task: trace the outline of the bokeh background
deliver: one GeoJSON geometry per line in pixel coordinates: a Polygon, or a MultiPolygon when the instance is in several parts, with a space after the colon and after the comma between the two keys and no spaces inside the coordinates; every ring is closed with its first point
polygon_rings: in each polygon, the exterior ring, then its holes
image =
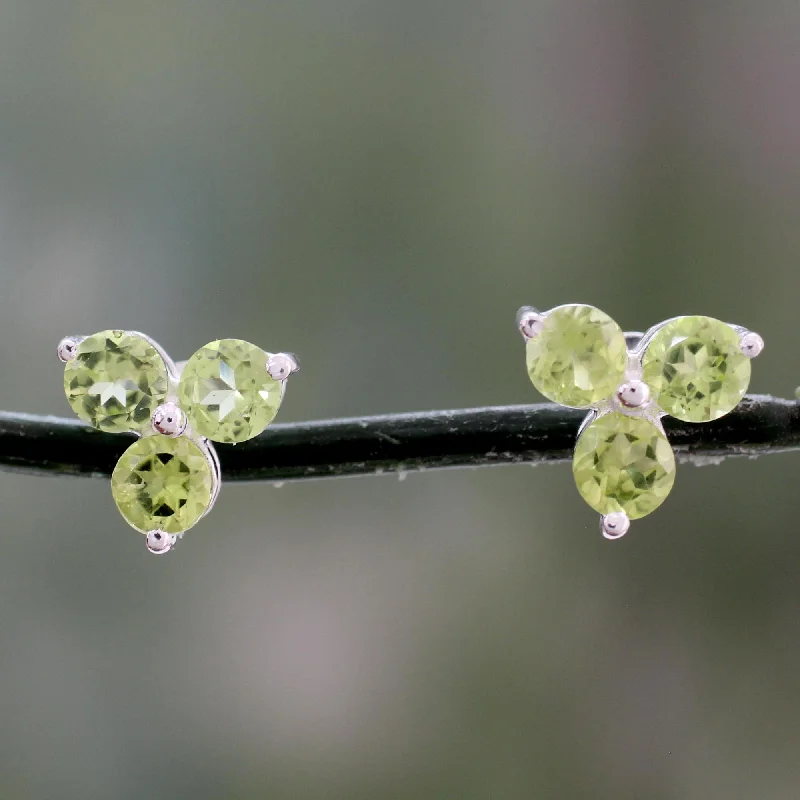
{"type": "MultiPolygon", "coordinates": [[[[768,339],[751,390],[790,396],[800,380],[797,326],[800,232],[800,7],[798,3],[538,0],[304,0],[300,2],[0,0],[0,407],[69,416],[54,347],[62,335],[114,327],[145,330],[181,359],[211,339],[232,336],[299,353],[304,369],[292,382],[280,421],[535,401],[513,317],[518,305],[589,301],[632,330],[679,313],[703,313],[748,325],[768,339]]],[[[699,468],[684,464],[669,502],[615,545],[599,537],[596,515],[578,498],[568,466],[508,467],[291,484],[225,486],[213,513],[168,557],[155,560],[117,514],[106,481],[0,474],[0,795],[5,798],[274,798],[278,799],[797,798],[800,794],[798,455],[790,453],[699,468]]]]}

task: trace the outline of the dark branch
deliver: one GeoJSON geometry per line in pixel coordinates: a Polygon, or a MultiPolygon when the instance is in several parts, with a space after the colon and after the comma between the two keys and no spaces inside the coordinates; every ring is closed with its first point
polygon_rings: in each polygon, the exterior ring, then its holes
{"type": "MultiPolygon", "coordinates": [[[[254,440],[235,446],[217,446],[224,479],[238,481],[275,481],[513,463],[551,463],[571,460],[576,434],[585,413],[550,404],[531,405],[403,414],[274,425],[254,440]]],[[[40,473],[107,476],[132,439],[128,435],[99,433],[78,421],[0,412],[0,469],[40,473]]],[[[716,422],[696,425],[665,419],[665,427],[674,449],[683,460],[707,461],[741,455],[751,456],[800,449],[800,404],[767,396],[749,396],[731,413],[716,422]]]]}

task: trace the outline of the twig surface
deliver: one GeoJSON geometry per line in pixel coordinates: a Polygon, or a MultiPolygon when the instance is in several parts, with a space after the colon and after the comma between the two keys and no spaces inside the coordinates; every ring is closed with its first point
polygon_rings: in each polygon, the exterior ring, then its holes
{"type": "MultiPolygon", "coordinates": [[[[548,404],[410,413],[273,425],[257,438],[235,446],[217,445],[224,479],[231,481],[276,481],[405,472],[452,467],[475,467],[494,464],[563,462],[571,459],[577,432],[585,412],[548,404]]],[[[129,435],[99,433],[78,420],[0,412],[0,469],[46,474],[107,476],[132,439],[129,435]]],[[[703,463],[734,456],[755,456],[800,449],[800,404],[771,396],[747,396],[733,412],[710,424],[689,424],[666,418],[665,427],[671,443],[680,459],[703,463]]]]}

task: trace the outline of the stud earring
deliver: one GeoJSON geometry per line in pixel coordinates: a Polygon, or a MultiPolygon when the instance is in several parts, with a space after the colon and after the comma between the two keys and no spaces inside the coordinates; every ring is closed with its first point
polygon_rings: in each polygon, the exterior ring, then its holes
{"type": "Polygon", "coordinates": [[[747,391],[751,373],[750,360],[759,355],[765,345],[761,337],[752,331],[703,316],[674,317],[653,327],[645,333],[624,333],[613,319],[592,305],[569,304],[543,312],[524,306],[518,313],[518,327],[526,341],[528,374],[535,387],[547,398],[561,405],[590,411],[579,429],[573,460],[573,473],[579,493],[601,516],[601,529],[605,538],[616,539],[628,532],[630,521],[651,513],[666,499],[674,483],[676,469],[674,455],[660,420],[668,415],[686,422],[698,423],[718,419],[733,410],[747,391]]]}
{"type": "Polygon", "coordinates": [[[79,417],[103,432],[131,432],[140,437],[121,456],[112,474],[112,493],[117,506],[129,525],[145,535],[149,551],[159,555],[169,551],[180,537],[212,509],[220,488],[220,463],[211,442],[236,443],[255,437],[274,419],[283,400],[287,377],[298,369],[296,358],[286,353],[271,354],[243,340],[223,339],[209,343],[177,366],[154,340],[138,332],[107,330],[88,337],[66,337],[58,345],[58,356],[65,365],[64,387],[69,403],[79,417]]]}

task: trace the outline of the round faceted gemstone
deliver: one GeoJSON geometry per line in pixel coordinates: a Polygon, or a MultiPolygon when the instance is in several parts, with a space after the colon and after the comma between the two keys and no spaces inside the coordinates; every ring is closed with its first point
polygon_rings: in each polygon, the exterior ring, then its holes
{"type": "Polygon", "coordinates": [[[166,399],[168,385],[168,373],[163,358],[152,344],[137,334],[116,330],[111,330],[98,333],[83,340],[78,346],[76,356],[66,364],[64,382],[67,399],[78,416],[103,431],[116,432],[144,429],[149,423],[153,410],[166,399]]]}
{"type": "Polygon", "coordinates": [[[186,437],[172,438],[159,435],[152,435],[140,439],[128,448],[117,463],[112,475],[112,494],[120,511],[131,526],[144,533],[155,530],[171,533],[179,533],[193,526],[207,510],[211,501],[213,490],[212,468],[206,456],[197,444],[186,437]]]}
{"type": "Polygon", "coordinates": [[[751,372],[750,359],[741,352],[739,334],[729,325],[713,318],[701,316],[685,316],[671,321],[657,331],[648,345],[643,358],[643,378],[650,387],[656,403],[667,413],[679,419],[690,422],[703,422],[716,419],[728,413],[738,404],[748,388],[751,372]]]}
{"type": "Polygon", "coordinates": [[[530,378],[536,388],[549,399],[566,406],[587,407],[611,396],[622,382],[627,362],[627,352],[624,334],[616,322],[599,309],[585,305],[569,305],[554,309],[545,316],[539,333],[527,342],[527,365],[530,378]]]}
{"type": "Polygon", "coordinates": [[[603,515],[623,511],[631,519],[643,517],[658,507],[667,497],[673,486],[676,468],[673,452],[665,436],[647,419],[609,412],[586,427],[577,441],[573,462],[573,472],[578,491],[589,505],[603,515]]]}
{"type": "Polygon", "coordinates": [[[182,373],[179,389],[179,402],[195,431],[201,435],[215,441],[232,443],[244,441],[258,435],[274,419],[281,402],[281,383],[270,376],[267,370],[267,353],[244,340],[225,339],[212,342],[196,352],[187,362],[182,373]]]}

